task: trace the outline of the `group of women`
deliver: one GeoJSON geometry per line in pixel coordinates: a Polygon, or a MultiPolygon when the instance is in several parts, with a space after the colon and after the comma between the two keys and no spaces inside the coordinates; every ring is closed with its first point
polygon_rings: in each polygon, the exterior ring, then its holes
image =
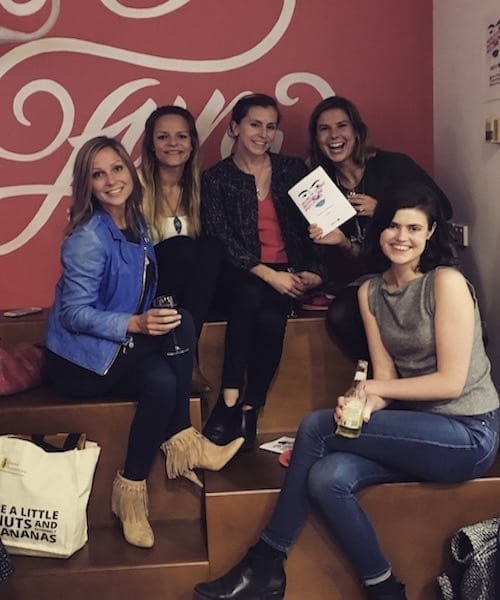
{"type": "Polygon", "coordinates": [[[370,358],[372,378],[361,384],[366,400],[362,436],[352,441],[335,435],[335,423],[342,419],[344,399],[340,397],[335,408],[308,414],[301,424],[277,507],[256,545],[222,578],[196,585],[196,594],[203,599],[282,598],[285,591],[284,559],[312,504],[319,508],[330,531],[352,561],[370,599],[406,598],[379,546],[373,529],[354,494],[369,484],[400,480],[459,481],[480,475],[490,466],[498,447],[497,398],[482,341],[477,304],[473,289],[459,272],[446,221],[451,215],[450,202],[430,177],[407,155],[375,149],[355,104],[342,97],[325,98],[314,110],[309,122],[309,163],[270,151],[281,119],[275,98],[261,93],[242,96],[233,108],[228,131],[234,142],[232,154],[200,175],[198,137],[192,114],[177,105],[155,109],[146,122],[139,176],[121,143],[103,136],[87,141],[78,152],[74,167],[72,207],[62,251],[63,272],[57,287],[47,333],[48,365],[55,384],[69,394],[85,397],[114,393],[127,394],[138,399],[123,470],[118,471],[112,490],[112,510],[121,520],[125,539],[134,546],[151,547],[155,538],[149,523],[146,480],[158,447],[165,453],[167,477],[183,476],[200,485],[195,468],[220,470],[238,451],[254,447],[258,417],[279,364],[290,303],[326,282],[324,247],[338,251],[337,259],[351,262],[358,277],[337,293],[326,317],[330,330],[353,358],[370,358]],[[201,433],[190,426],[189,393],[211,388],[198,366],[197,340],[215,295],[223,303],[227,322],[220,396],[201,433]],[[357,215],[338,230],[324,234],[315,224],[309,227],[287,193],[291,186],[320,164],[355,206],[357,215]],[[153,300],[158,296],[175,296],[179,308],[165,308],[153,300]]]}

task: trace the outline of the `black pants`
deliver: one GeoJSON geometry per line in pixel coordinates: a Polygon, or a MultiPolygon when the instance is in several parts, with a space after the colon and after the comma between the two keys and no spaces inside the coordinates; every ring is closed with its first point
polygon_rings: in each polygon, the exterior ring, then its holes
{"type": "Polygon", "coordinates": [[[222,380],[222,388],[238,388],[241,392],[245,387],[244,402],[255,407],[264,406],[269,388],[280,362],[290,302],[289,297],[280,294],[261,279],[248,272],[225,263],[222,272],[222,289],[225,295],[226,307],[229,316],[226,331],[222,380]]]}
{"type": "Polygon", "coordinates": [[[360,311],[357,294],[359,289],[359,285],[350,285],[335,293],[335,297],[329,307],[326,319],[327,328],[329,331],[349,357],[355,360],[362,359],[369,360],[369,355],[368,344],[360,311]]]}
{"type": "MultiPolygon", "coordinates": [[[[192,364],[192,350],[176,356],[166,356],[163,348],[167,336],[156,336],[134,335],[134,348],[127,348],[126,353],[121,352],[106,375],[102,376],[79,366],[49,351],[46,355],[50,377],[55,387],[64,393],[74,397],[87,398],[111,395],[123,396],[137,399],[137,406],[130,430],[124,470],[124,476],[129,479],[138,480],[146,479],[157,451],[161,443],[180,431],[190,426],[189,406],[191,386],[192,364]]],[[[194,340],[193,324],[188,314],[183,313],[183,320],[179,328],[184,328],[183,338],[194,340]]]]}
{"type": "Polygon", "coordinates": [[[180,306],[190,312],[194,320],[196,340],[198,339],[211,306],[220,270],[223,253],[221,244],[216,238],[203,235],[197,238],[191,238],[187,236],[177,236],[164,240],[155,246],[159,273],[158,294],[174,294],[180,306]]]}

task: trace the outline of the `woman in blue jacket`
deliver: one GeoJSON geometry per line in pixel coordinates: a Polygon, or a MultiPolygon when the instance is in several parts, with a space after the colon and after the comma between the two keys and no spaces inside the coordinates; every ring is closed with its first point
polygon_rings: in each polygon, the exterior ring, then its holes
{"type": "Polygon", "coordinates": [[[137,408],[131,427],[124,469],[118,472],[113,485],[112,510],[121,519],[126,540],[134,546],[153,547],[154,536],[148,520],[148,506],[146,482],[155,454],[160,446],[166,455],[166,469],[169,479],[181,475],[201,485],[193,468],[220,470],[237,451],[243,442],[243,437],[224,447],[216,446],[191,427],[189,409],[194,334],[192,319],[188,313],[168,308],[151,308],[157,282],[155,254],[147,234],[141,210],[142,190],[132,161],[120,142],[106,137],[97,137],[86,142],[76,156],[73,173],[72,207],[61,254],[63,273],[56,287],[54,303],[49,318],[46,339],[49,372],[56,387],[70,396],[91,397],[115,394],[136,398],[137,408]],[[184,352],[171,357],[172,335],[167,335],[175,329],[178,340],[182,340],[184,352]]]}

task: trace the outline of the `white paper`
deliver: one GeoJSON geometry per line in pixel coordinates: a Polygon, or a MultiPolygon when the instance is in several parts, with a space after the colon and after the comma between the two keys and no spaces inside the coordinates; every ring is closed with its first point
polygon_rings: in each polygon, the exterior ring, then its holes
{"type": "Polygon", "coordinates": [[[281,437],[269,442],[261,444],[259,448],[280,454],[287,450],[292,450],[295,438],[286,436],[281,437]]]}
{"type": "Polygon", "coordinates": [[[322,230],[324,235],[329,233],[353,217],[356,213],[355,209],[321,166],[319,166],[302,179],[290,189],[288,193],[297,205],[309,223],[318,225],[322,230]]]}

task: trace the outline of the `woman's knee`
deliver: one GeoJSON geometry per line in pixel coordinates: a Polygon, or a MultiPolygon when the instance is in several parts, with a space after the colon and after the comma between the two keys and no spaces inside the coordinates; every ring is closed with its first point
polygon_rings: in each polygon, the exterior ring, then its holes
{"type": "Polygon", "coordinates": [[[221,262],[224,255],[224,249],[220,240],[214,236],[206,235],[201,235],[197,240],[197,247],[200,258],[205,261],[211,263],[214,261],[221,262]]]}
{"type": "Polygon", "coordinates": [[[249,315],[254,314],[259,311],[262,305],[263,295],[263,291],[256,277],[256,281],[248,281],[240,283],[240,285],[236,285],[232,288],[229,300],[229,308],[232,314],[237,315],[249,315]]]}
{"type": "Polygon", "coordinates": [[[181,314],[182,318],[180,325],[178,327],[179,331],[178,333],[182,335],[183,344],[191,346],[194,344],[196,338],[195,331],[195,327],[192,315],[184,309],[178,307],[177,311],[181,314]]]}
{"type": "Polygon", "coordinates": [[[346,288],[343,293],[333,299],[328,310],[327,317],[327,323],[333,333],[338,332],[344,332],[353,326],[357,327],[361,321],[360,313],[357,298],[357,287],[352,286],[352,288],[346,288]]]}
{"type": "Polygon", "coordinates": [[[308,477],[308,488],[311,499],[318,501],[324,500],[327,496],[332,497],[344,497],[351,496],[356,486],[358,478],[347,455],[343,453],[332,453],[319,460],[311,467],[308,477]]]}
{"type": "Polygon", "coordinates": [[[296,433],[295,446],[297,447],[308,448],[316,444],[324,445],[324,429],[325,419],[331,423],[331,431],[333,431],[333,414],[331,410],[317,410],[306,415],[302,420],[296,433]]]}

